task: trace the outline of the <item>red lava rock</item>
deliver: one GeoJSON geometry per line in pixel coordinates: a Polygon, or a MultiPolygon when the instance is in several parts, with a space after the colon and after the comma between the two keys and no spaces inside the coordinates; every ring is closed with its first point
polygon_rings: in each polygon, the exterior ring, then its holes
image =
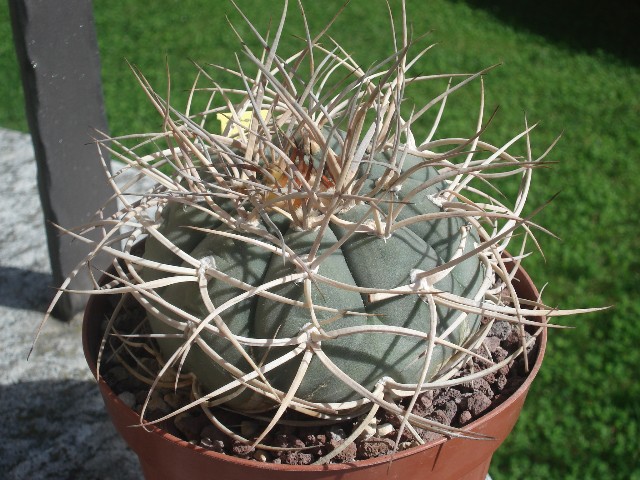
{"type": "MultiPolygon", "coordinates": [[[[357,454],[357,448],[354,442],[345,447],[338,455],[332,458],[335,463],[347,463],[355,461],[357,454]]],[[[345,439],[333,438],[328,441],[329,451],[333,451],[344,443],[345,439]]]]}
{"type": "Polygon", "coordinates": [[[440,410],[447,420],[445,424],[450,425],[456,416],[458,412],[458,402],[453,400],[449,400],[440,407],[439,412],[440,410]]]}
{"type": "Polygon", "coordinates": [[[496,372],[489,374],[482,378],[486,381],[492,386],[492,389],[494,384],[495,384],[497,375],[496,372]]]}
{"type": "Polygon", "coordinates": [[[278,447],[287,448],[303,448],[307,445],[299,438],[293,435],[289,434],[277,434],[274,438],[274,445],[278,447]]]}
{"type": "Polygon", "coordinates": [[[371,438],[357,442],[357,457],[360,459],[364,459],[373,458],[386,455],[392,452],[395,446],[395,442],[391,439],[378,437],[369,437],[371,438]]]}
{"type": "Polygon", "coordinates": [[[472,413],[467,410],[465,410],[460,414],[459,419],[459,423],[462,425],[466,425],[472,418],[472,413]]]}
{"type": "Polygon", "coordinates": [[[501,347],[497,347],[492,353],[493,358],[494,362],[498,363],[502,361],[508,356],[508,351],[501,347]]]}
{"type": "Polygon", "coordinates": [[[445,404],[450,401],[455,401],[460,399],[462,395],[460,391],[456,388],[448,388],[442,392],[437,398],[434,398],[433,403],[434,406],[438,407],[445,404]]]}
{"type": "Polygon", "coordinates": [[[314,462],[314,457],[311,453],[297,452],[287,452],[279,456],[283,463],[290,465],[308,465],[314,462]]]}
{"type": "MultiPolygon", "coordinates": [[[[381,412],[379,412],[380,418],[380,423],[389,423],[393,425],[393,426],[397,428],[399,427],[401,423],[401,419],[400,419],[394,414],[385,410],[381,412]]],[[[414,413],[416,412],[411,412],[414,413]]]]}
{"type": "Polygon", "coordinates": [[[529,343],[532,337],[532,335],[525,331],[525,341],[526,341],[528,345],[527,350],[527,354],[531,353],[534,349],[536,345],[536,340],[535,340],[530,343],[529,343]]]}
{"type": "Polygon", "coordinates": [[[252,458],[254,449],[251,445],[242,443],[238,441],[234,441],[231,450],[232,454],[241,458],[247,459],[252,458]]]}
{"type": "Polygon", "coordinates": [[[473,390],[479,392],[484,393],[487,397],[492,398],[494,395],[493,389],[487,380],[483,378],[472,381],[473,390]]]}
{"type": "Polygon", "coordinates": [[[451,423],[453,419],[453,417],[449,415],[443,410],[436,410],[430,414],[429,418],[441,424],[446,425],[451,425],[451,423]]]}
{"type": "Polygon", "coordinates": [[[437,433],[427,430],[421,429],[417,428],[419,429],[416,429],[423,441],[427,442],[427,443],[438,439],[441,438],[441,435],[437,433]]]}
{"type": "Polygon", "coordinates": [[[506,339],[509,334],[510,334],[512,330],[511,325],[507,322],[494,322],[490,331],[491,336],[497,337],[502,340],[506,339]]]}
{"type": "Polygon", "coordinates": [[[519,332],[515,329],[512,329],[508,336],[504,339],[502,343],[501,342],[502,347],[508,350],[521,345],[522,343],[519,332]]]}
{"type": "Polygon", "coordinates": [[[475,416],[479,415],[488,408],[490,407],[492,402],[491,399],[484,394],[480,392],[475,392],[472,396],[468,398],[467,409],[475,416]]]}
{"type": "Polygon", "coordinates": [[[484,346],[488,349],[489,352],[493,352],[496,348],[500,347],[501,338],[494,336],[487,336],[483,342],[484,346]]]}
{"type": "Polygon", "coordinates": [[[497,391],[503,390],[506,386],[508,380],[506,375],[500,374],[501,375],[496,375],[495,382],[495,387],[497,391]]]}
{"type": "MultiPolygon", "coordinates": [[[[430,414],[434,410],[433,403],[433,391],[428,391],[420,395],[419,395],[413,408],[412,413],[418,416],[424,417],[430,414]]],[[[393,414],[394,421],[388,421],[397,428],[400,423],[399,419],[393,414]]]]}
{"type": "Polygon", "coordinates": [[[327,438],[325,434],[307,434],[301,439],[304,443],[307,448],[305,451],[312,454],[317,457],[324,456],[327,452],[326,446],[327,438]],[[310,449],[307,447],[315,447],[310,449]]]}
{"type": "MultiPolygon", "coordinates": [[[[400,437],[399,439],[400,443],[405,442],[412,442],[416,440],[414,436],[410,431],[405,428],[402,432],[400,437]]],[[[396,434],[393,438],[395,440],[396,436],[397,438],[397,431],[396,434]]]]}

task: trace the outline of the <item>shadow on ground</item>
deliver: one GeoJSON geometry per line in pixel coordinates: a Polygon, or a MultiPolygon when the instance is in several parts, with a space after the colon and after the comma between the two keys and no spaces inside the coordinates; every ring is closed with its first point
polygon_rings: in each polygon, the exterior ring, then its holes
{"type": "Polygon", "coordinates": [[[38,272],[21,268],[0,266],[0,306],[21,309],[27,309],[36,311],[45,312],[49,303],[55,294],[55,290],[53,287],[53,279],[51,274],[38,272]]]}
{"type": "Polygon", "coordinates": [[[43,381],[21,382],[10,385],[0,385],[0,411],[3,419],[0,425],[0,470],[2,478],[13,479],[69,479],[132,480],[142,478],[136,456],[126,446],[108,419],[96,384],[90,381],[70,380],[47,380],[43,381]]]}
{"type": "Polygon", "coordinates": [[[545,37],[552,41],[569,48],[590,53],[601,51],[617,56],[621,60],[640,65],[640,35],[638,34],[640,21],[640,3],[636,0],[615,0],[611,1],[583,0],[455,0],[488,11],[502,21],[545,37]]]}

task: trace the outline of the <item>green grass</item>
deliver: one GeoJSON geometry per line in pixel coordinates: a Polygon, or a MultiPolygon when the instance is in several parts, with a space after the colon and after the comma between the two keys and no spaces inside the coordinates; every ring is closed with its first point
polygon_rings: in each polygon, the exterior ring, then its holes
{"type": "Polygon", "coordinates": [[[8,9],[8,2],[2,2],[0,5],[0,70],[2,77],[2,81],[0,81],[0,98],[2,99],[0,105],[0,126],[22,131],[27,131],[27,123],[24,111],[24,103],[19,71],[15,54],[8,9]]]}
{"type": "MultiPolygon", "coordinates": [[[[634,58],[607,48],[607,44],[580,43],[580,38],[559,37],[527,26],[527,15],[520,15],[517,20],[480,6],[492,2],[429,1],[409,1],[410,18],[417,33],[434,30],[429,39],[440,44],[427,55],[420,67],[423,73],[473,71],[500,62],[501,66],[486,76],[488,110],[501,106],[486,138],[500,143],[523,126],[525,113],[530,122],[542,121],[533,134],[534,151],[541,154],[559,133],[565,132],[549,159],[559,162],[551,169],[539,171],[530,205],[542,204],[555,193],[561,193],[537,219],[563,240],[540,237],[547,261],[536,255],[528,261],[528,270],[540,286],[550,282],[545,291],[545,302],[566,307],[616,305],[607,312],[569,319],[566,323],[576,329],[551,332],[547,357],[514,433],[495,457],[491,472],[495,479],[640,479],[640,282],[640,246],[637,207],[640,203],[640,69],[634,58]]],[[[189,60],[233,65],[237,43],[225,20],[225,14],[241,26],[238,14],[226,3],[201,1],[94,2],[101,51],[106,107],[112,134],[158,129],[161,121],[147,104],[123,59],[136,63],[162,92],[166,87],[164,62],[167,58],[172,72],[173,104],[183,105],[195,71],[189,60]]],[[[390,54],[385,2],[354,0],[331,32],[366,66],[390,54]]],[[[0,126],[26,130],[16,64],[10,40],[5,3],[0,6],[0,64],[4,77],[0,85],[0,126]]],[[[443,133],[469,134],[476,119],[468,107],[477,103],[478,85],[451,99],[449,113],[444,117],[443,133]]],[[[343,0],[306,3],[313,32],[319,30],[343,0]]],[[[263,29],[269,24],[269,7],[280,2],[245,2],[249,16],[263,29]]],[[[427,86],[413,91],[413,100],[432,92],[427,86]]],[[[299,22],[293,22],[292,33],[301,34],[299,22]]],[[[287,38],[293,49],[299,42],[291,35],[287,38]]],[[[294,1],[290,17],[298,18],[294,1]]]]}

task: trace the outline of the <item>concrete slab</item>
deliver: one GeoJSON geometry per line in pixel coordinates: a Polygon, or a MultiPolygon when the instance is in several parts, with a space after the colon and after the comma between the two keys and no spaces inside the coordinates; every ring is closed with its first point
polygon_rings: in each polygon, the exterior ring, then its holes
{"type": "Polygon", "coordinates": [[[79,315],[69,322],[60,322],[54,319],[48,323],[31,357],[27,360],[36,329],[52,295],[53,288],[42,215],[36,185],[36,167],[30,136],[26,134],[0,129],[0,242],[0,382],[0,477],[7,479],[97,479],[131,480],[143,478],[135,455],[125,445],[108,420],[98,391],[84,360],[81,343],[79,315]]]}

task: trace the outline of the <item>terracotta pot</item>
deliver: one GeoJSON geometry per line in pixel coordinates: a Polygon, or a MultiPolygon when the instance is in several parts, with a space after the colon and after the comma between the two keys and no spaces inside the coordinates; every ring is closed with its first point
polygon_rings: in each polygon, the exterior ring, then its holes
{"type": "MultiPolygon", "coordinates": [[[[156,427],[147,428],[131,427],[139,423],[139,416],[121,401],[102,379],[98,383],[108,412],[116,428],[130,447],[138,456],[147,480],[166,479],[265,480],[310,479],[361,480],[386,479],[410,480],[414,479],[463,480],[484,480],[487,475],[492,455],[511,431],[518,417],[530,385],[541,365],[546,345],[546,329],[539,338],[539,348],[537,358],[527,379],[515,393],[502,404],[477,420],[467,425],[464,429],[488,435],[495,440],[443,439],[396,453],[391,462],[388,456],[345,464],[332,464],[324,466],[297,466],[262,463],[237,458],[213,452],[192,445],[156,427]]],[[[86,360],[95,375],[97,353],[102,336],[100,325],[110,301],[104,296],[92,296],[88,302],[83,321],[83,342],[86,360]]],[[[520,269],[514,282],[520,297],[537,300],[538,293],[533,283],[524,270],[520,269]]]]}

